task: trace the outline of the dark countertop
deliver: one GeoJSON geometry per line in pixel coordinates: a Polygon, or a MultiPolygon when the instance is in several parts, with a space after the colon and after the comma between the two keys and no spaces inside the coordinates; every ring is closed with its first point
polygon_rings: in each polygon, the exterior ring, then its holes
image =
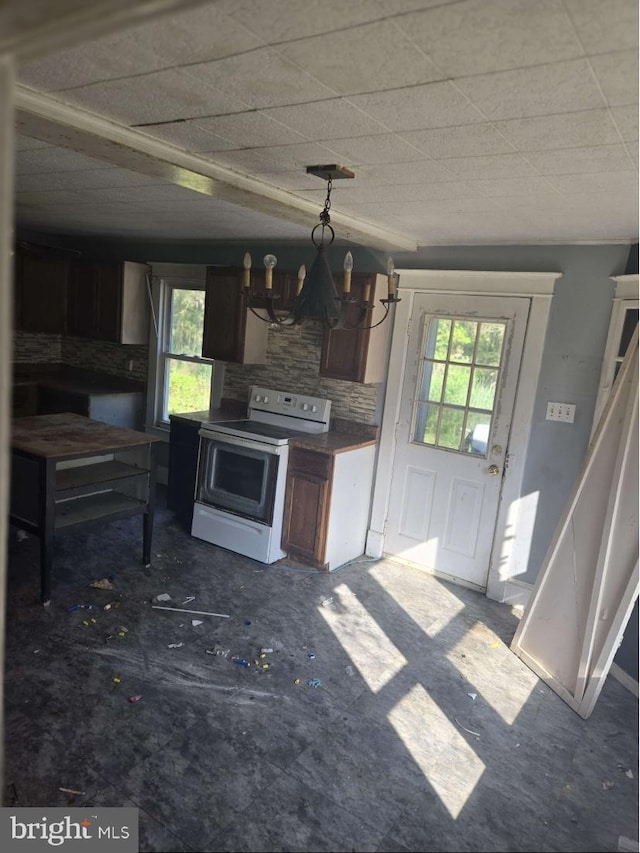
{"type": "Polygon", "coordinates": [[[340,431],[331,431],[317,435],[312,435],[290,439],[289,448],[302,448],[322,453],[328,455],[334,455],[344,452],[375,445],[377,441],[375,437],[340,431]]]}
{"type": "Polygon", "coordinates": [[[18,364],[14,366],[13,384],[18,385],[37,384],[58,390],[86,395],[105,395],[129,393],[145,393],[145,383],[110,374],[76,368],[68,365],[40,365],[18,364]]]}
{"type": "Polygon", "coordinates": [[[157,436],[108,424],[71,413],[22,417],[13,419],[11,434],[11,449],[20,450],[38,457],[53,458],[69,458],[76,456],[104,453],[119,448],[143,445],[162,440],[157,436]]]}

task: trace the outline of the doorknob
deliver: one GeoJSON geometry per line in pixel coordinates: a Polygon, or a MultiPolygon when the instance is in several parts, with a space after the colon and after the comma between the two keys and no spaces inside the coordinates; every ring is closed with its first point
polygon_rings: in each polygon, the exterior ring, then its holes
{"type": "Polygon", "coordinates": [[[492,476],[497,476],[500,472],[500,470],[498,466],[494,464],[491,464],[487,470],[488,474],[492,476]]]}

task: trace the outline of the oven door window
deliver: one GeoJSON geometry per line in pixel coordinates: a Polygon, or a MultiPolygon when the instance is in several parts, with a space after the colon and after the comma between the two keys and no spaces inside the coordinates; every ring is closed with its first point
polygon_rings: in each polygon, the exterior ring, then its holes
{"type": "Polygon", "coordinates": [[[272,522],[274,495],[279,459],[278,455],[261,449],[236,446],[225,441],[202,438],[198,482],[198,501],[249,518],[268,524],[272,522]]]}

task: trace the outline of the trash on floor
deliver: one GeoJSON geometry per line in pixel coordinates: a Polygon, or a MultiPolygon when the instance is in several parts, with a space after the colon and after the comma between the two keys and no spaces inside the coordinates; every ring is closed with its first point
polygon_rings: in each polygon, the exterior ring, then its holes
{"type": "Polygon", "coordinates": [[[122,638],[124,638],[128,632],[128,628],[124,626],[119,626],[117,630],[117,635],[122,638]]]}
{"type": "Polygon", "coordinates": [[[346,674],[350,676],[352,676],[354,675],[354,671],[352,666],[348,665],[345,669],[346,674]]]}
{"type": "Polygon", "coordinates": [[[195,600],[196,597],[194,596],[188,596],[182,603],[183,605],[191,602],[195,600]]]}
{"type": "Polygon", "coordinates": [[[297,686],[299,685],[301,680],[299,678],[295,678],[297,679],[294,679],[293,684],[297,686]]]}
{"type": "Polygon", "coordinates": [[[85,793],[82,791],[64,787],[60,787],[57,789],[61,792],[67,793],[75,795],[82,795],[85,793]]]}
{"type": "Polygon", "coordinates": [[[116,684],[122,683],[121,682],[121,678],[116,676],[115,675],[112,679],[112,682],[116,684]]]}
{"type": "Polygon", "coordinates": [[[260,652],[264,654],[269,653],[273,653],[273,648],[262,648],[261,647],[260,652]]]}
{"type": "Polygon", "coordinates": [[[82,609],[89,610],[93,609],[93,605],[89,604],[90,605],[82,604],[76,604],[70,606],[66,608],[67,612],[73,612],[79,610],[77,609],[82,609]]]}
{"type": "Polygon", "coordinates": [[[249,667],[250,663],[246,660],[241,658],[233,658],[234,662],[235,663],[241,666],[245,667],[249,667]]]}
{"type": "Polygon", "coordinates": [[[203,621],[201,620],[194,620],[196,619],[190,621],[193,627],[196,627],[203,624],[203,621]]]}
{"type": "Polygon", "coordinates": [[[316,688],[321,686],[321,680],[316,678],[311,678],[313,679],[308,680],[307,684],[309,687],[316,688]]]}
{"type": "Polygon", "coordinates": [[[332,597],[325,598],[321,603],[323,607],[327,607],[333,603],[333,597],[331,596],[332,597]]]}
{"type": "Polygon", "coordinates": [[[309,652],[307,656],[310,659],[315,659],[316,656],[315,653],[311,652],[309,652]]]}
{"type": "Polygon", "coordinates": [[[168,601],[172,600],[172,597],[167,593],[164,593],[157,595],[155,600],[160,601],[168,601]]]}
{"type": "Polygon", "coordinates": [[[474,701],[476,700],[478,694],[470,692],[466,694],[474,701]]]}
{"type": "Polygon", "coordinates": [[[121,601],[119,600],[115,600],[113,601],[108,603],[103,606],[103,610],[108,611],[108,610],[117,608],[121,606],[121,601]]]}
{"type": "Polygon", "coordinates": [[[89,586],[93,588],[105,590],[114,590],[114,584],[107,578],[103,578],[98,580],[97,580],[90,583],[89,586]]]}
{"type": "Polygon", "coordinates": [[[467,728],[460,723],[458,719],[454,717],[454,719],[456,723],[461,729],[470,734],[474,736],[479,738],[480,737],[480,733],[474,731],[467,728]]]}
{"type": "Polygon", "coordinates": [[[610,790],[615,787],[615,783],[611,780],[603,780],[601,784],[602,784],[602,789],[605,790],[610,790]]]}
{"type": "Polygon", "coordinates": [[[216,643],[212,649],[205,649],[206,654],[208,654],[222,657],[227,658],[230,651],[230,649],[226,649],[222,646],[216,643]]]}
{"type": "Polygon", "coordinates": [[[130,697],[129,696],[128,701],[131,703],[135,703],[139,702],[142,698],[142,696],[140,695],[135,695],[130,697]]]}
{"type": "Polygon", "coordinates": [[[229,618],[229,615],[225,614],[210,612],[203,611],[187,610],[183,609],[156,605],[152,605],[152,609],[157,609],[161,610],[192,614],[199,615],[204,615],[217,617],[224,618],[229,618]]]}
{"type": "Polygon", "coordinates": [[[179,643],[173,643],[168,645],[169,650],[170,649],[175,649],[180,648],[184,646],[184,645],[183,641],[179,643]]]}

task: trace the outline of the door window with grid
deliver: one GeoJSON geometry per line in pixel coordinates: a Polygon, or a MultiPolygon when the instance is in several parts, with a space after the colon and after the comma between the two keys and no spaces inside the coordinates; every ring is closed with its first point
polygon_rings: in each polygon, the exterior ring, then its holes
{"type": "Polygon", "coordinates": [[[458,319],[454,317],[431,316],[426,322],[418,388],[418,398],[415,403],[413,441],[440,448],[486,457],[493,417],[496,395],[502,362],[506,325],[504,321],[458,319]]]}

